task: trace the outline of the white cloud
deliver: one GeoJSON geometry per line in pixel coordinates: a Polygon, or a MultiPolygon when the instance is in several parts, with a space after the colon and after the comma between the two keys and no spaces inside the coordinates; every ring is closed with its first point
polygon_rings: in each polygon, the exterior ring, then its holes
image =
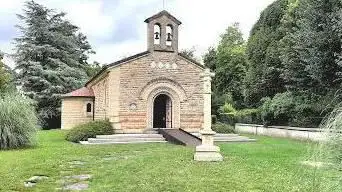
{"type": "MultiPolygon", "coordinates": [[[[143,23],[144,19],[162,10],[162,0],[119,0],[115,1],[103,0],[36,0],[48,7],[67,12],[67,18],[82,29],[80,30],[87,35],[97,54],[90,57],[91,61],[95,60],[101,63],[109,63],[126,56],[146,50],[146,25],[143,23]],[[127,38],[124,41],[114,42],[110,40],[116,30],[125,27],[118,24],[135,25],[133,28],[137,31],[138,37],[127,38]],[[135,21],[134,23],[126,23],[122,21],[128,19],[135,21]]],[[[245,37],[247,39],[250,29],[257,20],[262,10],[275,0],[185,0],[170,0],[166,2],[166,9],[172,14],[183,22],[180,28],[180,49],[195,47],[197,50],[197,55],[200,56],[206,51],[209,46],[215,45],[218,41],[220,36],[231,23],[239,22],[245,37]]],[[[0,10],[0,21],[2,22],[9,18],[15,18],[15,14],[21,11],[24,0],[12,0],[1,2],[0,10]]],[[[10,51],[13,46],[8,43],[13,40],[8,38],[8,42],[0,43],[0,50],[10,51]]],[[[16,21],[12,21],[14,26],[16,21]]]]}

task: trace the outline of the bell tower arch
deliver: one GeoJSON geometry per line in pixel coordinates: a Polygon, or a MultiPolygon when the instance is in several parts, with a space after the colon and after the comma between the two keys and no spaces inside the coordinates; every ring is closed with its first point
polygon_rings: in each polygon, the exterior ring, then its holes
{"type": "Polygon", "coordinates": [[[182,23],[168,12],[164,10],[153,16],[145,20],[148,26],[148,41],[148,50],[152,52],[153,51],[165,51],[174,52],[178,53],[178,29],[180,24],[182,23]]]}

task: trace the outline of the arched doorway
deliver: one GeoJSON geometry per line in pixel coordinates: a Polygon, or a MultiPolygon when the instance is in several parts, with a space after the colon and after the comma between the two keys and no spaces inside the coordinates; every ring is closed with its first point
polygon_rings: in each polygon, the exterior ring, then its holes
{"type": "Polygon", "coordinates": [[[153,108],[153,128],[172,128],[172,101],[170,97],[168,95],[164,94],[160,94],[154,99],[153,108]]]}

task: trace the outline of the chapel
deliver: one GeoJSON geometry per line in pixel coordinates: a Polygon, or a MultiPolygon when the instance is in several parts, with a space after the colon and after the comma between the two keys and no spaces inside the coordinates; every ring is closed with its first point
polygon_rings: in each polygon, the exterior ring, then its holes
{"type": "Polygon", "coordinates": [[[201,75],[205,70],[203,65],[196,61],[180,53],[178,47],[178,40],[180,21],[173,16],[168,12],[164,10],[146,19],[147,27],[147,50],[140,53],[104,66],[101,71],[87,82],[84,87],[62,96],[62,113],[61,124],[63,129],[70,129],[77,125],[96,120],[108,119],[112,124],[115,133],[143,133],[155,129],[167,128],[174,129],[181,129],[191,132],[198,132],[203,126],[203,114],[204,108],[203,91],[204,83],[202,80],[201,75]]]}

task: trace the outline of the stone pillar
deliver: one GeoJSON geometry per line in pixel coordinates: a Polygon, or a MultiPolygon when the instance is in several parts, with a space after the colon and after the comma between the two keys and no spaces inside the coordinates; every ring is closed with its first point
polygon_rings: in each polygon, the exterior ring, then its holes
{"type": "Polygon", "coordinates": [[[209,69],[205,69],[204,73],[200,75],[203,79],[204,89],[203,88],[204,94],[203,92],[204,102],[204,107],[203,113],[204,111],[203,129],[200,132],[200,133],[202,137],[202,145],[196,147],[196,152],[194,156],[194,160],[197,161],[223,161],[223,157],[220,153],[220,149],[219,147],[214,145],[214,140],[213,136],[216,134],[211,128],[212,121],[211,112],[211,82],[212,78],[214,75],[214,73],[211,73],[209,69]]]}

